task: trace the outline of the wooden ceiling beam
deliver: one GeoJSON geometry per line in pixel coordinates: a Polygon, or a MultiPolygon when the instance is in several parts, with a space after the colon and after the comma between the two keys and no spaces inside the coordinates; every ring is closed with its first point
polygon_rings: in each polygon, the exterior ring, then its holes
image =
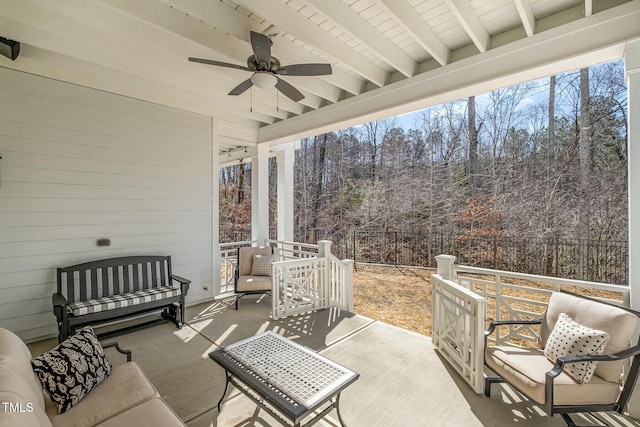
{"type": "Polygon", "coordinates": [[[329,56],[334,58],[340,63],[362,77],[380,87],[385,85],[390,80],[390,75],[384,70],[340,41],[326,37],[328,33],[299,14],[291,7],[279,0],[262,0],[258,1],[236,0],[239,4],[266,20],[303,41],[321,50],[329,56]]]}
{"type": "Polygon", "coordinates": [[[419,65],[408,55],[387,38],[358,13],[340,0],[304,0],[310,5],[344,31],[348,33],[361,44],[366,47],[382,60],[397,70],[406,77],[411,77],[416,74],[419,65]]]}
{"type": "Polygon", "coordinates": [[[489,49],[490,41],[490,36],[471,4],[468,0],[445,0],[448,6],[480,52],[485,52],[489,49]]]}
{"type": "Polygon", "coordinates": [[[514,0],[519,15],[528,38],[535,34],[535,19],[533,11],[529,0],[514,0]]]}
{"type": "Polygon", "coordinates": [[[427,52],[441,65],[445,65],[450,62],[451,52],[449,48],[444,44],[433,30],[413,8],[410,4],[404,1],[390,0],[380,0],[380,4],[393,16],[398,24],[427,52]]]}

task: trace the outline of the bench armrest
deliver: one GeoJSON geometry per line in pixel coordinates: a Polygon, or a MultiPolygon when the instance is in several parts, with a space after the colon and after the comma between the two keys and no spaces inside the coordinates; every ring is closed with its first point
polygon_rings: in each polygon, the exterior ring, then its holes
{"type": "Polygon", "coordinates": [[[111,347],[115,347],[118,352],[122,354],[126,355],[127,361],[128,362],[132,361],[131,360],[132,354],[131,350],[124,350],[119,346],[118,342],[111,342],[103,344],[102,345],[103,349],[109,348],[111,347]]]}
{"type": "Polygon", "coordinates": [[[176,281],[180,283],[181,291],[183,295],[187,295],[186,294],[189,288],[189,286],[191,282],[190,280],[176,275],[171,275],[171,279],[176,281]]]}
{"type": "Polygon", "coordinates": [[[59,307],[67,305],[68,303],[67,299],[61,294],[59,293],[54,293],[52,296],[52,303],[54,307],[59,307]]]}
{"type": "Polygon", "coordinates": [[[504,325],[524,325],[541,324],[542,319],[535,319],[531,320],[507,320],[491,321],[489,328],[484,332],[485,338],[491,334],[495,331],[496,327],[504,325]]]}

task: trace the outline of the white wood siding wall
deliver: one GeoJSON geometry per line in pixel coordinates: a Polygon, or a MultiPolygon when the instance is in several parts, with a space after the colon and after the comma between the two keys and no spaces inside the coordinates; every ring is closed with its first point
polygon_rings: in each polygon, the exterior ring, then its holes
{"type": "Polygon", "coordinates": [[[70,84],[0,68],[0,229],[0,326],[12,330],[27,340],[56,334],[55,319],[52,313],[51,296],[55,289],[55,268],[107,257],[143,254],[172,255],[173,273],[192,279],[189,302],[212,296],[212,221],[219,216],[212,213],[212,163],[212,118],[70,84]],[[111,239],[111,247],[97,247],[96,240],[103,237],[111,239]]]}

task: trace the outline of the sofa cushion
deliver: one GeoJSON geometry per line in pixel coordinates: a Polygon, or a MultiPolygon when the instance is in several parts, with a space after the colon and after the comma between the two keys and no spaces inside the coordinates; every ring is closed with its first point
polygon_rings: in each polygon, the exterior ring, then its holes
{"type": "Polygon", "coordinates": [[[136,305],[137,304],[161,300],[167,298],[180,295],[182,289],[171,286],[163,286],[157,288],[142,290],[134,292],[95,299],[73,302],[68,305],[67,309],[72,315],[76,316],[105,311],[113,309],[136,305]]]}
{"type": "MultiPolygon", "coordinates": [[[[545,374],[554,367],[554,363],[550,362],[544,355],[543,350],[535,348],[524,348],[513,346],[498,346],[485,348],[485,362],[489,368],[534,401],[540,404],[545,404],[545,374]]],[[[587,384],[577,384],[573,378],[564,371],[554,380],[554,399],[556,405],[576,405],[593,404],[606,402],[613,403],[617,400],[620,390],[619,383],[606,381],[595,374],[587,384]]]]}
{"type": "Polygon", "coordinates": [[[153,398],[107,420],[99,424],[100,427],[142,426],[167,427],[181,427],[185,425],[177,415],[159,398],[153,398]]]}
{"type": "MultiPolygon", "coordinates": [[[[606,344],[609,340],[609,334],[605,332],[583,326],[574,321],[565,313],[561,313],[547,341],[544,351],[545,356],[554,364],[559,357],[568,356],[591,355],[602,354],[606,344]]],[[[593,375],[597,364],[594,360],[586,362],[572,363],[564,366],[565,371],[579,383],[583,384],[588,382],[593,375]]]]}
{"type": "Polygon", "coordinates": [[[43,388],[57,405],[59,413],[67,411],[79,402],[98,385],[105,380],[110,373],[112,368],[106,357],[102,348],[92,328],[87,326],[51,350],[33,359],[31,363],[42,384],[43,388]]]}
{"type": "MultiPolygon", "coordinates": [[[[49,419],[46,415],[41,402],[43,397],[42,390],[38,387],[37,392],[33,390],[28,378],[24,378],[19,372],[8,366],[0,364],[0,401],[2,404],[0,407],[0,427],[35,426],[47,427],[52,425],[49,419]]],[[[6,349],[0,346],[0,352],[6,349]]]]}
{"type": "Polygon", "coordinates": [[[271,276],[272,270],[272,255],[268,255],[252,254],[252,265],[251,276],[271,276]]]}
{"type": "MultiPolygon", "coordinates": [[[[610,335],[610,339],[606,345],[603,354],[612,354],[628,348],[632,345],[631,341],[638,321],[636,316],[620,308],[574,296],[566,293],[554,292],[549,301],[547,312],[543,318],[540,333],[541,348],[545,347],[548,338],[560,314],[565,313],[575,321],[584,326],[606,332],[610,335]]],[[[619,382],[624,361],[599,362],[594,374],[610,382],[619,382]]]]}
{"type": "Polygon", "coordinates": [[[32,391],[31,395],[33,398],[32,402],[38,405],[42,410],[44,407],[44,399],[40,382],[34,373],[30,362],[32,357],[28,348],[24,342],[15,334],[8,330],[0,328],[0,366],[7,367],[23,378],[32,391]]]}
{"type": "MultiPolygon", "coordinates": [[[[114,366],[111,375],[72,409],[60,415],[53,403],[49,402],[46,409],[54,427],[63,427],[71,425],[78,427],[86,427],[96,425],[130,409],[157,396],[156,390],[140,368],[135,362],[128,362],[121,365],[114,366]]],[[[138,423],[140,426],[153,424],[138,423]]]]}

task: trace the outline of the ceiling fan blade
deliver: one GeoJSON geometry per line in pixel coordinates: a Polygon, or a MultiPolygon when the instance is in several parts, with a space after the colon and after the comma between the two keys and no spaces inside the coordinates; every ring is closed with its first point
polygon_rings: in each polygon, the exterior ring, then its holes
{"type": "Polygon", "coordinates": [[[253,84],[251,80],[252,79],[247,79],[230,91],[228,95],[239,95],[243,93],[250,88],[253,84]]]}
{"type": "Polygon", "coordinates": [[[197,58],[189,57],[188,60],[192,62],[194,62],[211,65],[224,67],[238,69],[248,71],[253,71],[246,67],[247,66],[242,66],[229,63],[212,60],[197,58]]]}
{"type": "Polygon", "coordinates": [[[276,84],[276,88],[282,93],[289,98],[295,102],[297,102],[304,99],[304,95],[298,90],[293,86],[287,82],[279,78],[276,84]]]}
{"type": "Polygon", "coordinates": [[[251,43],[255,58],[258,64],[264,63],[268,66],[271,60],[271,41],[266,35],[252,31],[251,30],[250,35],[251,43]]]}
{"type": "Polygon", "coordinates": [[[294,64],[285,66],[278,69],[275,73],[291,76],[307,76],[330,75],[332,74],[332,68],[330,64],[316,63],[310,63],[306,64],[294,64]]]}

